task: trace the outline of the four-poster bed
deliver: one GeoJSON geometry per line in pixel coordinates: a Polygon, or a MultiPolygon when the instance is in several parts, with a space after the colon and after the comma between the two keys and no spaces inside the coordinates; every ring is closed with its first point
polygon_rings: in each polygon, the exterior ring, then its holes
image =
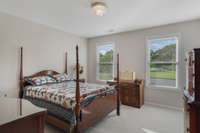
{"type": "MultiPolygon", "coordinates": [[[[119,53],[117,56],[117,83],[113,86],[108,86],[110,85],[103,86],[91,84],[81,83],[79,77],[79,50],[77,45],[76,48],[76,79],[72,81],[65,82],[47,85],[35,86],[31,86],[27,85],[26,81],[30,78],[34,78],[42,76],[54,76],[59,74],[58,72],[51,70],[44,70],[30,76],[23,77],[23,49],[21,46],[20,67],[20,90],[19,97],[21,98],[23,97],[30,101],[34,104],[43,107],[47,108],[48,112],[46,119],[46,122],[51,124],[61,129],[65,130],[69,132],[73,132],[77,133],[82,132],[92,126],[98,122],[111,112],[116,109],[116,112],[119,117],[120,113],[120,98],[119,91],[120,93],[119,84],[119,53]],[[75,96],[70,97],[66,97],[60,93],[62,91],[64,93],[73,91],[75,96]],[[73,88],[73,90],[67,89],[62,88],[67,86],[73,88]],[[58,100],[56,101],[55,99],[62,99],[62,103],[58,100]],[[54,91],[56,94],[49,93],[54,91]],[[50,94],[51,98],[48,98],[50,94]],[[62,97],[57,97],[59,95],[62,97]],[[72,84],[72,86],[69,85],[72,84]]],[[[65,68],[65,73],[67,73],[67,59],[66,57],[65,68]]],[[[67,58],[67,52],[66,55],[67,58]]]]}

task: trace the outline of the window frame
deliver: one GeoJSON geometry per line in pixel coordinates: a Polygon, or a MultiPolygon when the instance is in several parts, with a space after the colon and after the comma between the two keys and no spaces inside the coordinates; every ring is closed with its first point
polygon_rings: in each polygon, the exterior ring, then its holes
{"type": "MultiPolygon", "coordinates": [[[[179,51],[180,39],[179,35],[175,34],[175,35],[162,36],[147,38],[146,41],[146,82],[147,80],[146,86],[152,88],[156,88],[156,89],[160,88],[162,89],[164,88],[176,90],[179,88],[178,81],[179,83],[179,51]],[[164,40],[171,39],[174,38],[176,39],[176,61],[174,62],[170,62],[171,64],[175,64],[176,66],[176,85],[174,86],[170,86],[158,85],[154,85],[150,84],[150,66],[151,62],[150,51],[150,42],[153,40],[164,40]]],[[[164,61],[163,64],[165,64],[164,61]]],[[[166,63],[167,65],[167,62],[166,63]]]]}
{"type": "Polygon", "coordinates": [[[113,42],[106,42],[102,43],[96,44],[96,80],[99,82],[104,82],[104,83],[108,81],[113,81],[114,79],[115,72],[114,74],[115,70],[115,43],[113,42]],[[106,45],[104,46],[108,45],[112,45],[113,49],[113,63],[112,61],[113,66],[112,79],[110,80],[103,80],[99,79],[99,64],[100,64],[99,60],[99,56],[98,47],[102,46],[106,45]]]}

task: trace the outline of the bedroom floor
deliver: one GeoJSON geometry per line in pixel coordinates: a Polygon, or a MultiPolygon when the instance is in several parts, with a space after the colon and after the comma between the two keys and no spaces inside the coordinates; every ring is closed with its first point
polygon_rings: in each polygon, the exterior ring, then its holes
{"type": "MultiPolygon", "coordinates": [[[[175,110],[163,108],[147,105],[146,105],[139,109],[126,106],[122,106],[121,111],[121,116],[117,118],[115,111],[110,114],[104,119],[99,123],[90,129],[85,132],[88,133],[183,133],[184,126],[184,116],[183,112],[175,110]]],[[[62,133],[62,132],[55,128],[49,125],[46,125],[45,132],[46,133],[62,133]]]]}

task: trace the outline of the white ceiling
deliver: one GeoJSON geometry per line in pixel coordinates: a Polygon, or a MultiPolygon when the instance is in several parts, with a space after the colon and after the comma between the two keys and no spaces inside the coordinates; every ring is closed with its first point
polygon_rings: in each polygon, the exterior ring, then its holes
{"type": "Polygon", "coordinates": [[[95,16],[90,8],[90,4],[91,0],[0,0],[0,11],[13,15],[27,19],[35,22],[43,24],[74,34],[85,37],[92,37],[104,35],[114,33],[127,31],[150,27],[172,23],[179,22],[187,20],[199,18],[200,16],[200,0],[104,0],[107,4],[108,8],[108,12],[105,16],[101,17],[95,16]]]}

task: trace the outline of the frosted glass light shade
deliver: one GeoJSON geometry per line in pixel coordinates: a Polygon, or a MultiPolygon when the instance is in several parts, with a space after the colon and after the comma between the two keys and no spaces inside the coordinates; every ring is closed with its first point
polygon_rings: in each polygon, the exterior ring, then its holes
{"type": "Polygon", "coordinates": [[[95,15],[100,16],[104,16],[105,15],[107,11],[107,7],[105,3],[101,2],[94,2],[96,3],[92,3],[92,8],[94,11],[95,15]]]}

